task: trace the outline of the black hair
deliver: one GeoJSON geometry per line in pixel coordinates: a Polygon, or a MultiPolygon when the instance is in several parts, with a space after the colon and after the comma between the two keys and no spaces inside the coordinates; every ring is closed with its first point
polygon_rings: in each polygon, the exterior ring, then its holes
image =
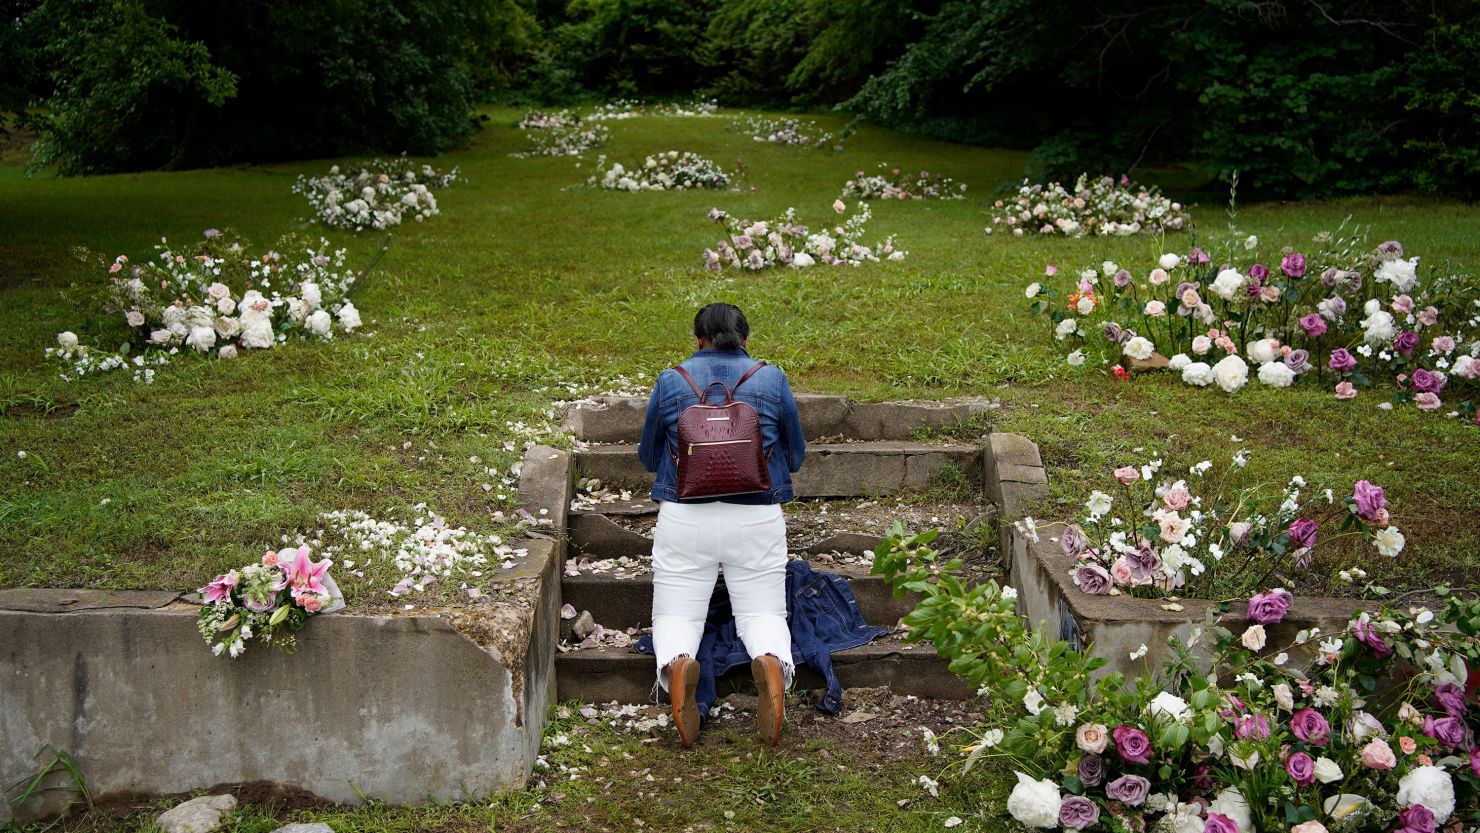
{"type": "Polygon", "coordinates": [[[724,303],[712,303],[702,308],[696,315],[694,321],[694,334],[696,338],[708,340],[715,348],[728,350],[739,349],[750,334],[749,324],[743,312],[735,305],[724,303]]]}

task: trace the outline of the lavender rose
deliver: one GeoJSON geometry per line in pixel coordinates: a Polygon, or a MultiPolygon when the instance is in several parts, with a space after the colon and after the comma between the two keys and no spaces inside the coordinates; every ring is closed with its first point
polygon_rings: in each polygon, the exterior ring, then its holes
{"type": "Polygon", "coordinates": [[[1067,556],[1077,557],[1087,549],[1088,543],[1081,529],[1077,526],[1070,525],[1059,540],[1062,550],[1067,556]]]}
{"type": "Polygon", "coordinates": [[[1435,687],[1434,694],[1434,701],[1451,717],[1463,717],[1468,709],[1463,688],[1451,683],[1445,683],[1435,687]]]}
{"type": "Polygon", "coordinates": [[[1235,821],[1225,814],[1209,811],[1203,833],[1241,833],[1239,827],[1235,821]]]}
{"type": "Polygon", "coordinates": [[[1403,248],[1399,241],[1393,240],[1389,240],[1381,244],[1377,247],[1377,251],[1381,254],[1390,255],[1397,257],[1402,257],[1403,253],[1403,248]]]}
{"type": "Polygon", "coordinates": [[[1325,319],[1318,313],[1311,313],[1299,319],[1299,323],[1302,328],[1308,337],[1314,338],[1318,338],[1326,333],[1328,328],[1325,319]]]}
{"type": "Polygon", "coordinates": [[[1371,649],[1375,657],[1380,658],[1386,657],[1393,653],[1393,649],[1389,646],[1376,629],[1369,621],[1358,620],[1352,632],[1358,640],[1371,649]]]}
{"type": "Polygon", "coordinates": [[[1138,775],[1128,774],[1120,777],[1110,782],[1105,789],[1107,797],[1121,802],[1130,806],[1139,806],[1144,802],[1150,791],[1150,783],[1148,779],[1138,775]]]}
{"type": "Polygon", "coordinates": [[[1127,270],[1122,269],[1116,272],[1113,278],[1113,282],[1116,287],[1124,288],[1130,284],[1132,279],[1131,273],[1127,270]]]}
{"type": "Polygon", "coordinates": [[[1211,790],[1214,784],[1211,767],[1207,762],[1199,764],[1194,770],[1191,780],[1192,787],[1197,790],[1204,792],[1211,790]]]}
{"type": "Polygon", "coordinates": [[[1334,287],[1340,272],[1336,267],[1329,267],[1322,272],[1320,280],[1326,287],[1334,287]]]}
{"type": "Polygon", "coordinates": [[[1316,540],[1317,524],[1309,519],[1302,518],[1294,521],[1288,528],[1290,543],[1297,548],[1312,548],[1316,540]]]}
{"type": "Polygon", "coordinates": [[[1283,257],[1281,263],[1281,271],[1288,276],[1294,278],[1299,278],[1304,276],[1307,267],[1306,262],[1306,257],[1301,253],[1293,252],[1283,257]]]}
{"type": "Polygon", "coordinates": [[[1291,352],[1285,355],[1283,360],[1286,366],[1296,373],[1303,373],[1313,369],[1309,359],[1309,352],[1303,349],[1293,349],[1291,352]]]}
{"type": "Polygon", "coordinates": [[[1112,737],[1115,743],[1117,752],[1124,761],[1134,764],[1148,764],[1151,747],[1149,738],[1144,731],[1129,725],[1121,724],[1112,731],[1112,737]]]}
{"type": "Polygon", "coordinates": [[[1363,479],[1354,483],[1353,499],[1359,515],[1364,520],[1375,520],[1386,506],[1385,494],[1382,488],[1363,479]]]}
{"type": "Polygon", "coordinates": [[[1255,263],[1248,269],[1248,277],[1252,280],[1262,284],[1268,277],[1269,271],[1267,267],[1259,263],[1255,263]]]}
{"type": "Polygon", "coordinates": [[[1425,735],[1435,740],[1447,751],[1452,751],[1457,748],[1462,748],[1473,745],[1473,741],[1463,719],[1458,717],[1445,717],[1436,719],[1431,716],[1425,716],[1422,730],[1425,735]]]}
{"type": "Polygon", "coordinates": [[[1326,718],[1312,708],[1307,707],[1296,712],[1291,718],[1290,725],[1292,733],[1300,740],[1312,746],[1325,746],[1329,740],[1330,728],[1326,718]]]}
{"type": "Polygon", "coordinates": [[[1059,819],[1060,824],[1066,829],[1081,830],[1094,825],[1099,819],[1100,814],[1098,806],[1092,801],[1082,796],[1071,796],[1064,799],[1060,806],[1059,819]]]}
{"type": "Polygon", "coordinates": [[[1105,322],[1102,326],[1102,333],[1105,339],[1112,344],[1116,344],[1120,343],[1124,330],[1117,322],[1105,322]]]}
{"type": "Polygon", "coordinates": [[[1435,827],[1435,821],[1433,813],[1422,804],[1414,804],[1401,810],[1398,819],[1398,826],[1393,833],[1434,833],[1435,827]]]}
{"type": "Polygon", "coordinates": [[[1405,356],[1410,356],[1419,343],[1419,337],[1417,333],[1412,331],[1404,331],[1398,335],[1393,344],[1394,349],[1399,353],[1405,356]]]}
{"type": "Polygon", "coordinates": [[[1248,600],[1247,618],[1254,623],[1266,625],[1277,623],[1283,620],[1292,605],[1288,594],[1277,591],[1261,594],[1256,594],[1248,600]]]}
{"type": "Polygon", "coordinates": [[[1414,391],[1438,394],[1446,383],[1444,377],[1426,369],[1420,368],[1413,371],[1411,381],[1414,391]]]}
{"type": "Polygon", "coordinates": [[[1333,351],[1328,361],[1328,367],[1335,371],[1343,373],[1349,372],[1353,370],[1358,366],[1355,358],[1349,351],[1344,348],[1339,348],[1333,351]]]}
{"type": "Polygon", "coordinates": [[[1091,595],[1107,595],[1112,585],[1111,575],[1099,564],[1082,564],[1075,569],[1074,580],[1082,592],[1091,595]]]}
{"type": "Polygon", "coordinates": [[[1127,561],[1131,568],[1132,576],[1136,581],[1143,581],[1152,577],[1155,572],[1162,567],[1161,558],[1147,543],[1143,543],[1138,549],[1126,554],[1127,561]]]}
{"type": "Polygon", "coordinates": [[[1285,763],[1286,771],[1299,787],[1304,788],[1314,783],[1316,779],[1314,759],[1308,754],[1304,752],[1296,752],[1288,757],[1285,763]]]}
{"type": "Polygon", "coordinates": [[[1081,758],[1078,765],[1078,776],[1083,784],[1090,787],[1098,786],[1102,783],[1104,775],[1104,762],[1100,755],[1089,753],[1081,758]]]}

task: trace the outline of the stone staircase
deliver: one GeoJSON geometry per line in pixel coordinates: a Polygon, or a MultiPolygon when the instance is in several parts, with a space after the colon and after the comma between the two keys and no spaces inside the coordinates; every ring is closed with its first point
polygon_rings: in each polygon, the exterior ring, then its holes
{"type": "MultiPolygon", "coordinates": [[[[807,461],[793,479],[799,500],[787,507],[790,551],[822,569],[848,576],[867,622],[891,627],[914,606],[915,598],[895,599],[883,579],[869,574],[868,562],[887,522],[899,515],[917,514],[920,524],[955,521],[931,513],[946,510],[913,500],[901,506],[890,496],[920,494],[949,468],[966,475],[975,486],[971,500],[947,508],[961,523],[990,521],[993,509],[981,491],[984,463],[981,445],[956,441],[919,442],[908,439],[971,419],[992,408],[984,402],[854,404],[841,397],[800,395],[797,403],[808,442],[807,461]]],[[[577,500],[568,517],[567,567],[561,581],[562,601],[611,631],[651,626],[651,530],[658,506],[645,498],[653,477],[638,462],[634,443],[640,434],[646,401],[634,398],[608,397],[574,407],[568,422],[576,437],[592,444],[573,454],[576,478],[599,480],[609,498],[614,489],[630,490],[633,500],[600,502],[577,500]],[[592,568],[620,563],[621,569],[592,568]]],[[[887,687],[896,694],[963,699],[967,689],[928,644],[908,644],[895,634],[832,656],[843,687],[887,687]]],[[[564,651],[554,659],[558,698],[641,703],[650,700],[654,678],[653,658],[624,647],[601,646],[564,651]]],[[[720,681],[720,695],[747,684],[748,668],[720,681]]],[[[802,689],[822,687],[819,677],[802,668],[796,685],[802,689]]]]}

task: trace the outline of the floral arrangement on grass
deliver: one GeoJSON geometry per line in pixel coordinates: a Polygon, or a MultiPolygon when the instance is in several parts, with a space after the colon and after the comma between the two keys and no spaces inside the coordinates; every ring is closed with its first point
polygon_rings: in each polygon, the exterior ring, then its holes
{"type": "Polygon", "coordinates": [[[731,183],[731,177],[713,161],[694,153],[673,150],[649,155],[640,163],[633,164],[630,168],[617,162],[607,168],[605,155],[598,156],[596,165],[597,173],[588,178],[589,185],[606,189],[630,191],[653,190],[657,191],[725,188],[731,183]]]}
{"type": "Polygon", "coordinates": [[[577,126],[581,120],[580,116],[567,109],[551,111],[528,111],[517,124],[518,129],[529,130],[537,130],[567,128],[577,126]]]}
{"type": "Polygon", "coordinates": [[[1026,288],[1032,312],[1050,317],[1057,339],[1076,346],[1067,359],[1072,366],[1084,364],[1089,354],[1100,353],[1103,362],[1152,360],[1154,355],[1169,356],[1168,364],[1189,386],[1215,385],[1232,394],[1244,387],[1252,373],[1262,384],[1282,389],[1302,380],[1330,386],[1336,398],[1349,401],[1380,378],[1397,386],[1386,407],[1411,403],[1426,411],[1440,411],[1453,401],[1452,416],[1476,417],[1473,398],[1480,370],[1480,291],[1469,276],[1442,274],[1420,277],[1417,257],[1404,257],[1402,244],[1391,240],[1369,251],[1359,237],[1316,236],[1323,249],[1313,255],[1290,249],[1260,257],[1256,237],[1217,259],[1199,247],[1184,255],[1166,253],[1142,278],[1110,261],[1081,273],[1065,293],[1039,282],[1026,288]]]}
{"type": "Polygon", "coordinates": [[[1078,178],[1071,189],[1056,182],[1045,185],[1024,183],[1012,198],[994,201],[992,223],[984,229],[988,235],[1005,226],[1015,237],[1030,234],[1056,235],[1069,237],[1098,236],[1126,236],[1141,233],[1158,233],[1183,230],[1191,219],[1182,205],[1163,196],[1157,188],[1139,186],[1123,175],[1118,182],[1112,177],[1091,178],[1085,173],[1078,178]]]}
{"type": "Polygon", "coordinates": [[[610,131],[603,123],[588,124],[577,121],[570,123],[556,123],[542,128],[527,130],[526,135],[531,139],[532,147],[511,155],[522,158],[544,156],[579,156],[606,143],[610,136],[610,131]]]}
{"type": "Polygon", "coordinates": [[[333,165],[327,175],[315,177],[299,176],[291,190],[308,200],[318,221],[330,226],[361,231],[368,229],[382,230],[400,224],[408,214],[418,223],[440,213],[433,190],[447,187],[459,180],[459,169],[455,167],[446,173],[440,173],[428,164],[417,165],[403,156],[388,160],[373,160],[360,167],[342,170],[340,165],[333,165]]]}
{"type": "Polygon", "coordinates": [[[65,362],[64,381],[122,368],[134,368],[136,381],[152,382],[154,366],[165,364],[183,348],[224,359],[235,358],[241,350],[269,349],[293,336],[327,340],[337,332],[350,332],[362,326],[361,316],[349,298],[351,288],[364,271],[348,269],[346,249],[331,250],[326,239],[316,247],[287,240],[284,248],[300,249],[294,256],[271,250],[253,255],[238,238],[231,241],[217,229],[207,229],[198,245],[178,250],[162,239],[154,259],[137,263],[121,254],[107,264],[108,281],[102,290],[102,312],[121,317],[128,333],[117,352],[83,345],[73,331],[58,334],[58,346],[45,349],[46,356],[65,362]]]}
{"type": "MultiPolygon", "coordinates": [[[[1480,715],[1472,670],[1480,666],[1480,602],[1440,589],[1441,609],[1417,607],[1357,614],[1341,631],[1300,630],[1291,640],[1276,640],[1265,628],[1283,619],[1286,607],[1249,599],[1249,616],[1217,609],[1186,641],[1169,643],[1170,662],[1136,675],[1097,673],[1107,662],[1043,631],[1030,631],[1016,611],[1016,591],[993,583],[969,586],[958,575],[962,560],[943,561],[929,545],[936,533],[908,536],[897,526],[876,552],[873,571],[889,580],[897,593],[918,592],[923,600],[904,620],[910,640],[930,639],[955,671],[982,694],[987,716],[960,748],[967,769],[988,758],[1013,768],[1017,781],[1006,801],[1006,812],[1027,828],[1141,833],[1432,833],[1472,828],[1480,819],[1480,751],[1474,743],[1480,715]]],[[[1144,644],[1130,658],[1148,654],[1144,644]]]]}
{"type": "Polygon", "coordinates": [[[735,120],[731,124],[732,130],[752,137],[754,141],[781,145],[819,149],[827,148],[840,151],[850,131],[846,130],[839,134],[822,131],[815,121],[786,117],[776,118],[754,116],[735,120]]]}
{"type": "MultiPolygon", "coordinates": [[[[1068,572],[1080,591],[1090,595],[1191,596],[1249,595],[1290,573],[1310,569],[1319,543],[1328,551],[1344,537],[1369,543],[1380,557],[1393,558],[1403,551],[1406,540],[1391,518],[1383,488],[1365,480],[1357,481],[1347,495],[1311,487],[1303,476],[1294,475],[1277,495],[1277,504],[1260,486],[1243,483],[1240,476],[1248,458],[1239,450],[1230,466],[1211,477],[1212,461],[1204,461],[1174,475],[1164,474],[1162,460],[1119,467],[1108,478],[1107,490],[1092,490],[1079,522],[1067,526],[1057,540],[1064,554],[1077,560],[1068,572]],[[1323,537],[1321,529],[1339,530],[1323,537]]],[[[1358,565],[1365,555],[1353,545],[1330,570],[1327,587],[1365,575],[1358,565]]],[[[1028,521],[1022,526],[1036,540],[1038,533],[1028,521]]]]}
{"type": "MultiPolygon", "coordinates": [[[[710,221],[726,225],[727,236],[712,249],[704,249],[704,266],[711,271],[722,271],[726,266],[752,270],[760,270],[778,266],[807,267],[817,264],[856,266],[868,261],[903,260],[907,253],[895,248],[892,236],[871,246],[861,242],[871,213],[867,203],[860,202],[856,213],[832,228],[811,232],[796,220],[795,209],[791,208],[780,218],[767,221],[755,221],[735,218],[716,208],[709,212],[710,221]]],[[[841,215],[846,211],[846,205],[839,199],[833,203],[834,212],[841,215]]]]}
{"type": "Polygon", "coordinates": [[[618,99],[598,105],[585,117],[589,121],[622,120],[643,116],[693,117],[714,116],[718,110],[718,101],[713,99],[698,98],[689,103],[663,102],[652,104],[637,100],[627,99],[618,99]]]}
{"type": "Polygon", "coordinates": [[[199,590],[204,603],[198,615],[198,630],[215,655],[237,658],[245,652],[249,641],[254,640],[290,653],[296,648],[296,632],[302,629],[310,617],[343,608],[343,599],[328,572],[333,562],[327,559],[312,561],[308,546],[265,552],[260,561],[218,576],[199,590]]]}
{"type": "Polygon", "coordinates": [[[916,175],[885,163],[879,163],[880,173],[867,175],[861,170],[856,171],[854,178],[846,182],[843,189],[842,197],[870,200],[876,199],[964,199],[967,186],[941,174],[922,170],[916,175]]]}

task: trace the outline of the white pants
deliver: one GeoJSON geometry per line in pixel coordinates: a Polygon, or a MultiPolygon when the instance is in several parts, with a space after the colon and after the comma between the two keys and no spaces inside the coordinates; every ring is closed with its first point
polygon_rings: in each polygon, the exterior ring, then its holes
{"type": "Polygon", "coordinates": [[[660,686],[668,690],[666,666],[678,656],[697,657],[712,594],[721,565],[741,640],[752,658],[773,654],[782,662],[785,683],[789,688],[793,675],[790,631],[787,623],[785,590],[787,553],[785,520],[779,505],[743,505],[718,502],[691,504],[662,502],[653,543],[653,642],[660,686]]]}

